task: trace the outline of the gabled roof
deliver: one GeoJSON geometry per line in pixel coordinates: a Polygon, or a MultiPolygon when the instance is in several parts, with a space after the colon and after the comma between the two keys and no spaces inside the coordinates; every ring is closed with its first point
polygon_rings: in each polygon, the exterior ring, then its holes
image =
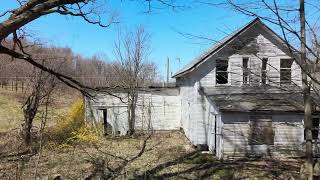
{"type": "MultiPolygon", "coordinates": [[[[257,24],[259,24],[276,37],[277,41],[281,42],[282,44],[286,44],[284,40],[276,33],[262,22],[259,18],[256,18],[241,28],[234,32],[215,44],[207,51],[192,61],[172,76],[174,78],[180,77],[187,73],[191,72],[192,71],[199,65],[203,62],[207,60],[212,55],[218,52],[235,39],[240,35],[252,27],[257,24]]],[[[293,47],[289,45],[291,50],[293,50],[293,52],[297,52],[297,50],[293,47]]]]}

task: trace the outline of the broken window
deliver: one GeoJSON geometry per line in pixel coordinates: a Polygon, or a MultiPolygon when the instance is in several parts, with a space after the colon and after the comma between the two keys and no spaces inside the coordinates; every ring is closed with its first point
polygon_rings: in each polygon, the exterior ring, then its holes
{"type": "Polygon", "coordinates": [[[226,60],[217,60],[216,75],[216,83],[219,84],[227,84],[228,82],[228,61],[226,60]]]}
{"type": "Polygon", "coordinates": [[[272,125],[272,120],[271,116],[251,116],[250,119],[250,124],[249,139],[248,141],[249,145],[273,145],[274,143],[274,131],[272,125]]]}
{"type": "MultiPolygon", "coordinates": [[[[318,117],[313,117],[312,120],[312,140],[316,140],[318,139],[319,131],[319,124],[320,118],[318,117]]],[[[304,133],[304,138],[306,141],[306,136],[304,133]]]]}
{"type": "Polygon", "coordinates": [[[267,66],[268,58],[263,58],[262,60],[261,75],[261,84],[266,84],[267,76],[267,66]]]}
{"type": "Polygon", "coordinates": [[[243,58],[242,67],[243,65],[242,69],[243,67],[243,84],[249,84],[249,80],[250,74],[248,66],[249,60],[249,58],[243,58]]]}
{"type": "Polygon", "coordinates": [[[281,59],[280,62],[280,85],[292,84],[291,83],[291,68],[293,61],[292,59],[281,59]]]}

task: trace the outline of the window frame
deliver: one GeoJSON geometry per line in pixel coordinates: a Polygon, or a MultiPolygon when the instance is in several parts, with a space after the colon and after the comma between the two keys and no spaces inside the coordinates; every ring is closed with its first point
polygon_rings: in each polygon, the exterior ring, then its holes
{"type": "Polygon", "coordinates": [[[250,68],[249,69],[250,65],[249,67],[250,63],[250,58],[248,57],[242,57],[242,85],[250,85],[251,83],[250,68]],[[246,62],[247,67],[244,67],[244,61],[247,60],[247,64],[246,62]],[[247,78],[246,84],[245,82],[245,78],[247,78]]]}
{"type": "Polygon", "coordinates": [[[281,58],[280,61],[279,78],[280,78],[279,81],[280,86],[283,85],[291,85],[292,83],[292,67],[294,60],[291,58],[281,58]],[[282,70],[289,70],[290,72],[290,80],[286,81],[281,81],[282,78],[281,73],[282,75],[282,70]],[[291,63],[290,67],[281,67],[282,61],[289,61],[290,59],[291,63]]]}
{"type": "Polygon", "coordinates": [[[261,61],[261,77],[260,81],[261,80],[260,84],[262,85],[266,85],[269,84],[268,75],[268,64],[269,58],[267,57],[265,57],[261,59],[262,63],[261,61]],[[264,65],[265,65],[265,69],[263,69],[264,65]],[[264,79],[264,83],[263,81],[264,79]]]}
{"type": "Polygon", "coordinates": [[[254,116],[249,116],[249,128],[250,128],[249,132],[248,145],[253,146],[271,146],[275,144],[275,130],[273,124],[272,116],[270,115],[252,115],[254,116]],[[263,126],[259,125],[258,124],[256,128],[260,128],[263,127],[263,131],[262,132],[258,131],[253,131],[252,124],[255,123],[270,123],[270,127],[269,128],[271,128],[272,134],[271,134],[273,139],[269,141],[271,142],[270,144],[266,138],[268,136],[257,137],[253,140],[252,135],[258,135],[254,133],[260,132],[259,136],[260,135],[264,135],[265,129],[269,127],[267,126],[263,126]],[[256,142],[257,140],[255,139],[262,139],[265,141],[263,142],[256,142]]]}
{"type": "MultiPolygon", "coordinates": [[[[312,142],[315,142],[320,140],[319,136],[320,134],[320,116],[318,115],[313,115],[312,118],[312,127],[311,132],[312,130],[312,142]],[[314,128],[314,123],[313,119],[318,119],[318,124],[317,128],[314,128]],[[313,135],[315,130],[317,130],[317,138],[314,138],[313,136],[315,135],[313,135]]],[[[303,140],[306,141],[305,130],[303,127],[303,140]]]]}
{"type": "Polygon", "coordinates": [[[215,75],[215,85],[218,86],[222,86],[231,85],[230,80],[230,71],[229,60],[227,59],[218,59],[216,60],[215,75]],[[217,80],[218,80],[217,76],[219,72],[226,72],[227,76],[226,81],[227,79],[227,83],[223,84],[219,84],[217,80]],[[226,61],[227,63],[226,62],[227,66],[226,71],[218,71],[218,62],[220,61],[226,61]]]}

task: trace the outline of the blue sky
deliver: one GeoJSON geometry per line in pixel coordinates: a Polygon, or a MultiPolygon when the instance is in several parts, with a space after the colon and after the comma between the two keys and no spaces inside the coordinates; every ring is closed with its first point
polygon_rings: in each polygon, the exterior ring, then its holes
{"type": "MultiPolygon", "coordinates": [[[[65,47],[70,47],[76,53],[88,57],[98,54],[103,54],[107,55],[107,59],[114,60],[113,46],[117,36],[117,26],[127,29],[132,30],[139,25],[143,25],[151,35],[151,45],[152,49],[150,59],[157,64],[161,75],[165,77],[165,66],[167,57],[171,59],[170,70],[173,74],[174,72],[200,54],[210,46],[208,43],[197,42],[194,40],[187,39],[177,32],[190,33],[212,38],[218,40],[250,21],[251,19],[243,15],[238,14],[229,9],[211,7],[200,5],[180,11],[174,11],[169,8],[159,10],[155,10],[151,13],[143,13],[147,8],[136,1],[128,1],[112,0],[109,5],[118,12],[120,23],[109,28],[102,28],[85,22],[81,19],[76,17],[53,15],[49,15],[41,18],[30,24],[27,27],[35,36],[50,45],[65,47]],[[181,63],[176,59],[180,57],[181,63]]],[[[13,1],[4,0],[0,0],[2,8],[14,7],[13,1]]]]}

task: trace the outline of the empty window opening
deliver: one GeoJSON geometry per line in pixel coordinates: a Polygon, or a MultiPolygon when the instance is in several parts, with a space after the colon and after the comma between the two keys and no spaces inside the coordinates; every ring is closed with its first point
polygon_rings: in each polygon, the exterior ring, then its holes
{"type": "Polygon", "coordinates": [[[248,141],[249,145],[273,145],[274,143],[274,131],[272,125],[272,118],[269,116],[251,116],[250,119],[250,130],[249,139],[248,141]]]}
{"type": "MultiPolygon", "coordinates": [[[[312,135],[312,140],[318,140],[319,130],[319,126],[320,118],[318,117],[313,117],[312,120],[312,131],[311,129],[312,135]]],[[[306,134],[304,134],[304,140],[306,140],[306,134]]]]}
{"type": "Polygon", "coordinates": [[[313,125],[312,132],[312,139],[314,139],[314,140],[318,139],[319,129],[319,118],[318,117],[316,118],[312,118],[313,125]]]}
{"type": "Polygon", "coordinates": [[[280,62],[280,85],[284,85],[291,84],[291,68],[293,61],[292,59],[281,59],[280,62]]]}
{"type": "Polygon", "coordinates": [[[261,75],[261,84],[266,84],[267,78],[267,68],[268,58],[263,58],[262,60],[261,75]]]}
{"type": "Polygon", "coordinates": [[[249,60],[249,58],[243,58],[242,66],[243,72],[243,84],[249,84],[250,79],[248,78],[250,78],[250,74],[248,66],[249,60]]]}
{"type": "Polygon", "coordinates": [[[228,61],[226,60],[217,60],[216,75],[216,83],[219,84],[227,84],[228,82],[228,61]]]}

